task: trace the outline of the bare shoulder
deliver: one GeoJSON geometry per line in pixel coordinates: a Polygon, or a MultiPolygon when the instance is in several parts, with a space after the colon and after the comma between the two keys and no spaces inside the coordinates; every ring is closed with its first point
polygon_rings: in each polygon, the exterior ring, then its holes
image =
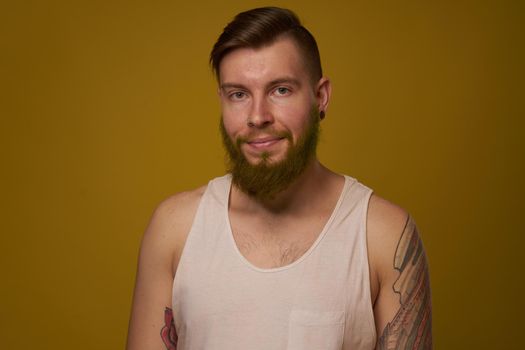
{"type": "Polygon", "coordinates": [[[149,250],[157,254],[163,255],[170,258],[170,264],[174,272],[191,226],[201,198],[207,186],[204,186],[193,190],[177,193],[167,198],[160,203],[155,210],[143,238],[141,250],[149,250]]]}
{"type": "Polygon", "coordinates": [[[409,215],[405,210],[397,205],[390,202],[385,199],[373,194],[369,203],[367,219],[367,237],[370,271],[373,297],[377,295],[380,281],[384,278],[384,274],[391,271],[395,252],[399,241],[408,219],[409,215]]]}
{"type": "Polygon", "coordinates": [[[156,208],[152,218],[152,222],[160,225],[166,228],[172,228],[168,231],[174,234],[182,227],[191,224],[201,198],[207,186],[202,186],[202,187],[189,191],[182,192],[172,195],[161,202],[156,208]]]}
{"type": "Polygon", "coordinates": [[[367,220],[367,232],[369,243],[373,245],[371,248],[382,250],[380,249],[388,248],[386,245],[393,242],[397,242],[406,224],[408,217],[408,213],[402,208],[397,205],[390,202],[385,199],[373,194],[370,199],[367,220]]]}

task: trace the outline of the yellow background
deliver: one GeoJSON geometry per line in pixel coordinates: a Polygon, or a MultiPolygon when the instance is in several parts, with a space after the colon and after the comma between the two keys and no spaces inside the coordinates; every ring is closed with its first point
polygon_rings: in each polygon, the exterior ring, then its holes
{"type": "MultiPolygon", "coordinates": [[[[171,193],[198,186],[223,173],[223,154],[217,129],[219,110],[213,77],[207,65],[208,52],[224,26],[238,11],[272,3],[256,1],[16,1],[2,8],[0,16],[1,105],[0,146],[1,164],[0,345],[1,349],[120,349],[124,347],[140,237],[156,204],[171,193]]],[[[524,122],[524,7],[522,1],[282,1],[273,3],[294,9],[319,41],[325,73],[333,79],[333,99],[323,126],[320,159],[332,169],[358,178],[381,195],[407,208],[417,220],[429,256],[433,291],[435,349],[519,349],[523,332],[523,274],[524,122]]]]}

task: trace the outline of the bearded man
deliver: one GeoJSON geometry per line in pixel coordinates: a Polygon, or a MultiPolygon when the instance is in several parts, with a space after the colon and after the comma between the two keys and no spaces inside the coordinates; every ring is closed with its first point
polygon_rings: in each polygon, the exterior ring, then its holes
{"type": "Polygon", "coordinates": [[[285,9],[270,7],[255,9],[238,14],[226,27],[213,48],[210,62],[216,74],[222,113],[220,128],[228,158],[228,174],[212,180],[204,187],[170,197],[157,208],[143,239],[128,339],[128,349],[284,349],[353,349],[428,349],[432,348],[430,289],[425,253],[414,222],[404,210],[372,193],[370,189],[349,176],[337,174],[322,165],[315,154],[320,124],[325,117],[331,94],[330,80],[323,76],[316,42],[294,13],[285,9]]]}

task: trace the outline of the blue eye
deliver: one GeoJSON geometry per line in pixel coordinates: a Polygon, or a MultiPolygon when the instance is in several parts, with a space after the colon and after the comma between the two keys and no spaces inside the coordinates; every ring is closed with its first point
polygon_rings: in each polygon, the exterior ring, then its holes
{"type": "Polygon", "coordinates": [[[233,93],[230,96],[231,100],[232,99],[238,100],[241,99],[245,97],[245,93],[243,92],[238,91],[233,93]]]}
{"type": "Polygon", "coordinates": [[[289,93],[291,91],[288,88],[284,87],[278,87],[276,90],[277,94],[281,95],[285,95],[289,93]]]}

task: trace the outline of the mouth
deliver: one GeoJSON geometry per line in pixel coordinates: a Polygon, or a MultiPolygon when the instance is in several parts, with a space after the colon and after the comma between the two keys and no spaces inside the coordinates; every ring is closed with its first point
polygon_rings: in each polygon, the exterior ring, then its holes
{"type": "Polygon", "coordinates": [[[254,148],[257,149],[261,149],[270,147],[284,139],[284,137],[279,137],[272,136],[268,137],[262,137],[253,139],[246,142],[249,146],[254,148]]]}

